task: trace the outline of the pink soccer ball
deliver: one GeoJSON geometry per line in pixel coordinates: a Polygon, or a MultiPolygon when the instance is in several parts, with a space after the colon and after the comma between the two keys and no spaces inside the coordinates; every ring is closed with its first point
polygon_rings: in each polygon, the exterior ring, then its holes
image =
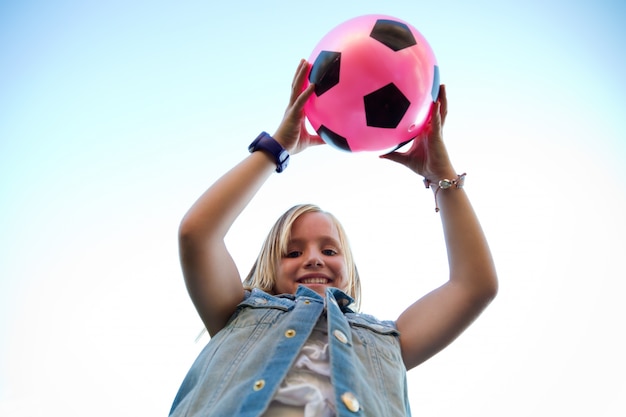
{"type": "Polygon", "coordinates": [[[341,150],[350,152],[371,151],[391,151],[414,139],[427,120],[432,102],[436,100],[439,89],[439,71],[433,51],[424,37],[410,24],[394,17],[379,15],[366,15],[351,19],[337,26],[324,36],[314,49],[309,59],[312,64],[308,77],[308,81],[315,84],[315,92],[305,105],[305,114],[311,125],[325,142],[341,150]]]}

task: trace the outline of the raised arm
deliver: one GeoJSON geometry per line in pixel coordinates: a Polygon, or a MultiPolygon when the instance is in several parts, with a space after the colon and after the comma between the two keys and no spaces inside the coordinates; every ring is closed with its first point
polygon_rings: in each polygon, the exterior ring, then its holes
{"type": "MultiPolygon", "coordinates": [[[[237,268],[225,245],[224,238],[234,222],[269,177],[277,169],[272,157],[264,152],[254,152],[225,174],[200,196],[182,219],[179,230],[179,247],[182,269],[189,294],[199,314],[209,333],[213,335],[223,328],[244,295],[242,281],[237,268]]],[[[308,62],[301,60],[293,80],[290,101],[280,126],[273,136],[280,144],[292,154],[296,153],[310,145],[322,143],[318,136],[308,134],[304,126],[303,106],[313,90],[312,85],[303,90],[308,69],[308,62]]]]}
{"type": "Polygon", "coordinates": [[[405,153],[393,152],[382,157],[403,164],[430,181],[439,208],[447,250],[449,265],[449,279],[445,284],[417,300],[402,313],[396,322],[399,331],[403,358],[407,369],[413,368],[437,353],[455,339],[474,320],[497,294],[497,276],[489,248],[477,217],[464,189],[454,187],[437,190],[439,179],[457,179],[457,173],[452,166],[442,139],[442,128],[447,112],[447,103],[445,87],[441,86],[438,101],[434,103],[429,124],[422,136],[416,139],[411,149],[405,153]]]}

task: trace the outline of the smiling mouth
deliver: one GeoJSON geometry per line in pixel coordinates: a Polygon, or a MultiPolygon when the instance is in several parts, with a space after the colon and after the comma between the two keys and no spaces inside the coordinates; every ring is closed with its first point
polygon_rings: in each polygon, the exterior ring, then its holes
{"type": "Polygon", "coordinates": [[[305,278],[298,280],[298,283],[303,284],[327,284],[331,281],[329,279],[320,277],[313,277],[311,278],[305,278]]]}

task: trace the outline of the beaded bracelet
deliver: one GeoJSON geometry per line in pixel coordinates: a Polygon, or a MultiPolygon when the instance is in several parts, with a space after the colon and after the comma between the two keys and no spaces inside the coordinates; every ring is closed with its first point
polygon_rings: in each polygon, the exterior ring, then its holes
{"type": "MultiPolygon", "coordinates": [[[[436,183],[437,189],[436,187],[434,196],[435,200],[435,212],[439,212],[440,210],[438,206],[437,195],[440,189],[444,189],[445,190],[450,188],[453,186],[456,188],[463,188],[465,180],[466,173],[458,175],[456,179],[442,179],[436,183]]],[[[435,185],[435,183],[426,178],[422,181],[424,182],[426,189],[430,188],[431,185],[435,185]]]]}

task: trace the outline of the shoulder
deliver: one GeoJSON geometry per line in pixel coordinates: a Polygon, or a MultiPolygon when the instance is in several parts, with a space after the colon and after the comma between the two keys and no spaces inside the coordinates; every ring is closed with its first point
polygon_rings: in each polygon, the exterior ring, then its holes
{"type": "Polygon", "coordinates": [[[372,315],[364,313],[357,313],[351,312],[345,314],[348,321],[354,326],[367,328],[378,333],[387,334],[399,334],[395,321],[389,320],[381,320],[372,315]]]}
{"type": "Polygon", "coordinates": [[[253,308],[276,308],[288,310],[292,308],[294,303],[293,297],[283,295],[275,296],[257,288],[254,288],[250,290],[246,289],[244,295],[244,297],[237,307],[238,310],[246,307],[253,308]]]}

